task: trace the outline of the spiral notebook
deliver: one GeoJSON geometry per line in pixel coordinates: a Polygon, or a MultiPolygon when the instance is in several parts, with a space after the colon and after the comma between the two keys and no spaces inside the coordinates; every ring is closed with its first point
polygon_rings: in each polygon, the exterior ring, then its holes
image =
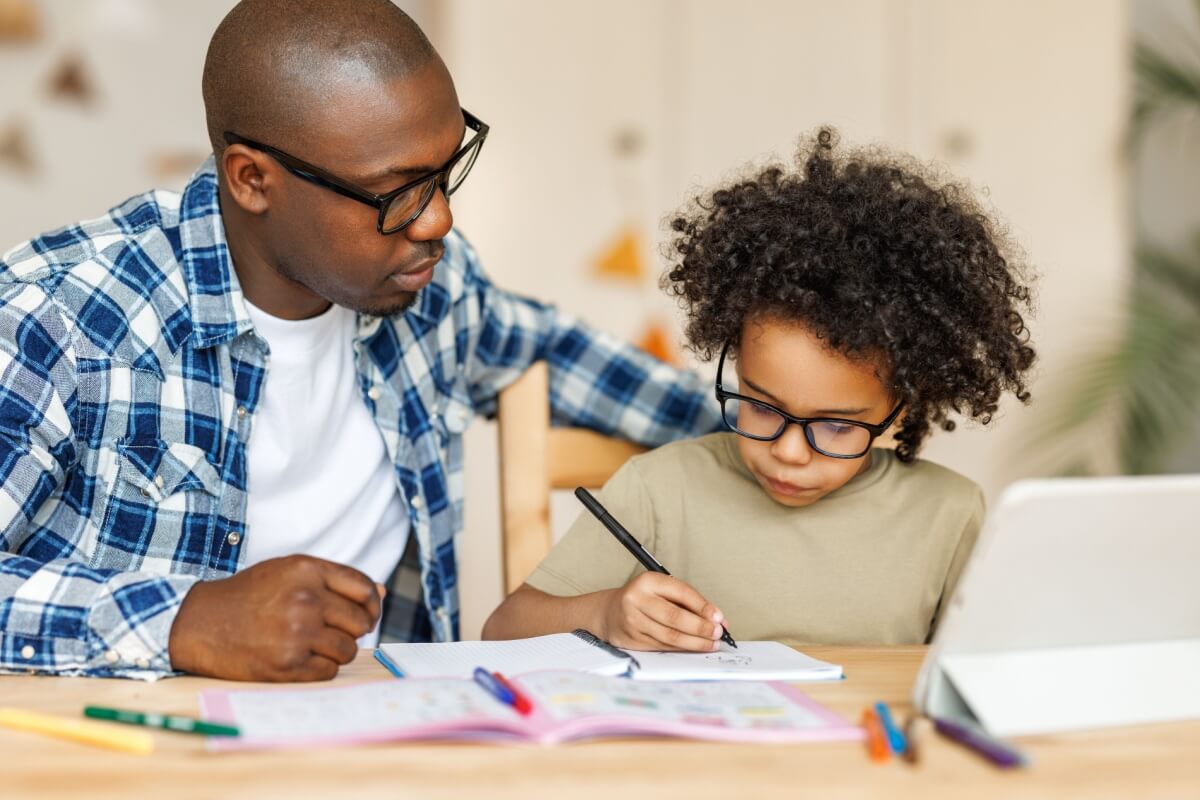
{"type": "Polygon", "coordinates": [[[580,628],[572,633],[555,634],[519,640],[440,643],[397,643],[380,645],[375,652],[375,657],[397,677],[452,677],[469,679],[478,665],[510,676],[538,670],[569,670],[609,676],[625,676],[644,681],[678,681],[693,680],[812,681],[841,679],[844,675],[840,666],[813,658],[780,643],[771,641],[742,641],[736,649],[723,645],[720,650],[708,653],[651,652],[621,650],[580,628]]]}

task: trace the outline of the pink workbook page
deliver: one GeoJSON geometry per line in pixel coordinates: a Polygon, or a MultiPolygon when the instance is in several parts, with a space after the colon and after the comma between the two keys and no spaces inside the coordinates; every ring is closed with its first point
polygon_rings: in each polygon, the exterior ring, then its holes
{"type": "Polygon", "coordinates": [[[743,742],[795,742],[861,738],[862,731],[810,699],[796,688],[787,684],[744,681],[712,682],[642,682],[577,672],[549,671],[520,675],[513,682],[533,702],[534,712],[524,717],[470,681],[458,679],[403,679],[330,688],[247,690],[208,690],[200,696],[204,718],[239,726],[241,738],[211,737],[209,745],[212,750],[307,748],[393,741],[468,739],[492,741],[533,741],[548,744],[579,739],[647,735],[743,742]]]}

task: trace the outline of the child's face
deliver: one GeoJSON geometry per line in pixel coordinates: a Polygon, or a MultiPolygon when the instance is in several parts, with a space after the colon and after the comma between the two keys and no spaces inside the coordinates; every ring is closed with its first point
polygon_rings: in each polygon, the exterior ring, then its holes
{"type": "MultiPolygon", "coordinates": [[[[881,380],[878,365],[872,361],[851,359],[832,350],[801,325],[760,319],[746,322],[735,362],[739,394],[768,403],[799,418],[830,417],[880,424],[893,410],[897,402],[881,380]]],[[[736,437],[741,458],[767,494],[778,503],[792,507],[804,507],[837,489],[870,466],[870,454],[854,459],[840,459],[827,456],[812,450],[800,425],[789,424],[782,435],[773,441],[760,441],[740,436],[736,437]]]]}

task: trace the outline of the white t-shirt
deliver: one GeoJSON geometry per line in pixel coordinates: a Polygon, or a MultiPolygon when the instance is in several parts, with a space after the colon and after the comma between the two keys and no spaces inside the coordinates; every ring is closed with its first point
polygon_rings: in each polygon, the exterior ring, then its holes
{"type": "MultiPolygon", "coordinates": [[[[357,317],[353,311],[334,305],[316,318],[294,321],[272,316],[246,302],[256,333],[271,347],[267,375],[248,446],[248,495],[245,566],[274,557],[302,553],[352,566],[379,583],[385,583],[399,561],[409,535],[409,520],[399,494],[393,467],[382,438],[360,393],[352,346],[357,317]]],[[[377,630],[360,640],[360,646],[372,646],[379,636],[377,630]]]]}

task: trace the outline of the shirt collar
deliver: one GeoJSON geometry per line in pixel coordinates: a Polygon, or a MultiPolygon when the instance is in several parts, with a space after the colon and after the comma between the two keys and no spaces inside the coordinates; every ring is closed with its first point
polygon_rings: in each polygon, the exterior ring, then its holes
{"type": "Polygon", "coordinates": [[[221,213],[214,156],[209,156],[193,176],[182,193],[179,223],[181,262],[189,294],[193,327],[193,340],[198,347],[209,347],[229,340],[253,328],[230,254],[221,213]]]}

